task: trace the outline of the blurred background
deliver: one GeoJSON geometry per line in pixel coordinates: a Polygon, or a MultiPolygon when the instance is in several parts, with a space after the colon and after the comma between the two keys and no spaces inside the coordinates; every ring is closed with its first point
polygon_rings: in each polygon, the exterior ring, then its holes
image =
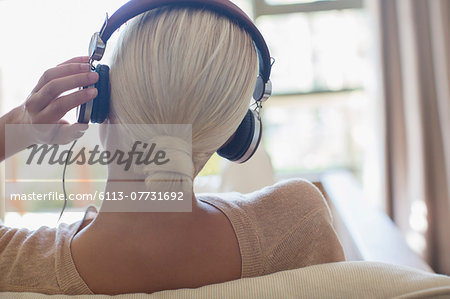
{"type": "MultiPolygon", "coordinates": [[[[234,2],[252,17],[265,38],[275,62],[272,70],[273,96],[262,106],[263,132],[262,146],[250,161],[242,165],[229,164],[214,155],[195,182],[196,192],[250,192],[290,177],[298,177],[319,182],[332,175],[344,178],[340,186],[344,191],[356,188],[361,192],[358,199],[387,214],[397,225],[411,248],[426,259],[437,271],[450,273],[450,111],[449,88],[450,58],[450,5],[448,0],[341,0],[319,1],[297,0],[235,0],[234,2]]],[[[107,12],[111,15],[125,0],[86,0],[68,1],[46,0],[0,0],[0,105],[2,114],[23,103],[43,72],[47,69],[74,56],[86,55],[91,34],[100,29],[107,12]]],[[[34,206],[19,204],[14,211],[3,211],[6,225],[35,228],[44,225],[55,225],[61,206],[54,203],[50,206],[40,203],[34,206]],[[35,213],[44,209],[47,213],[35,213]]],[[[111,37],[103,63],[107,63],[118,33],[111,37]]],[[[75,221],[81,218],[79,213],[66,213],[65,221],[75,221]]],[[[74,123],[76,114],[68,113],[65,118],[74,123]]]]}

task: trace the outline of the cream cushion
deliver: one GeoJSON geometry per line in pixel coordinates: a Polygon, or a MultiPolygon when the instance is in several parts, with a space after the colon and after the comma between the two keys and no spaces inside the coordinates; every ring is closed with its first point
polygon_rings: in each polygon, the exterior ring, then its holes
{"type": "Polygon", "coordinates": [[[8,292],[0,293],[0,298],[24,299],[47,298],[132,298],[139,299],[180,298],[395,298],[422,298],[426,297],[441,298],[450,298],[450,277],[431,273],[402,266],[374,262],[360,261],[354,261],[316,265],[293,270],[283,271],[261,277],[245,278],[224,283],[210,285],[195,289],[183,289],[159,292],[151,294],[129,294],[113,296],[101,295],[80,295],[76,296],[58,295],[51,296],[33,293],[18,293],[8,292]]]}

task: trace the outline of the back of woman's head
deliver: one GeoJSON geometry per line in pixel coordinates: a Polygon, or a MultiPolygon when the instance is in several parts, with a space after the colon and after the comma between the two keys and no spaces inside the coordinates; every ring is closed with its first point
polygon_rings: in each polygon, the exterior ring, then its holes
{"type": "MultiPolygon", "coordinates": [[[[113,123],[128,124],[192,124],[192,160],[193,170],[191,178],[199,172],[209,158],[234,132],[242,120],[248,108],[257,74],[257,56],[251,37],[242,29],[227,18],[206,10],[187,8],[165,7],[144,13],[131,21],[122,33],[115,51],[111,65],[110,81],[111,85],[111,101],[110,118],[113,123]]],[[[177,169],[172,169],[173,174],[177,174],[177,169]]],[[[172,146],[184,146],[180,143],[172,146]]]]}

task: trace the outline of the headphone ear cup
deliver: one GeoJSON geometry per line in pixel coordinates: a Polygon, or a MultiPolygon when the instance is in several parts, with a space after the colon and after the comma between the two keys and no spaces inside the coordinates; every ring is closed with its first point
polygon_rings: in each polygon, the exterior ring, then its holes
{"type": "Polygon", "coordinates": [[[96,98],[94,98],[93,103],[90,119],[92,123],[103,123],[107,116],[109,111],[110,96],[109,77],[109,67],[106,65],[97,65],[95,70],[99,75],[99,79],[95,85],[95,88],[97,88],[98,93],[96,98]]]}
{"type": "Polygon", "coordinates": [[[259,144],[261,138],[262,132],[262,124],[260,120],[255,111],[249,109],[246,114],[244,118],[232,138],[227,144],[222,147],[217,151],[218,155],[233,162],[242,163],[246,161],[253,155],[257,148],[259,144]]]}

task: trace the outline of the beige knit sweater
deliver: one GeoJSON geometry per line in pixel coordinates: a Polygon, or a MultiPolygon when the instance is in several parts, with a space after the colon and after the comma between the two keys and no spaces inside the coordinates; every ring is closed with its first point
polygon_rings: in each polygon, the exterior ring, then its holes
{"type": "MultiPolygon", "coordinates": [[[[227,216],[233,227],[238,240],[242,261],[242,277],[258,276],[284,270],[293,269],[311,265],[344,260],[343,250],[332,226],[328,207],[320,192],[311,184],[302,180],[288,180],[249,194],[230,193],[220,194],[200,194],[197,198],[218,208],[227,216]]],[[[83,220],[70,225],[62,224],[56,229],[43,227],[35,231],[10,228],[0,225],[0,291],[22,291],[52,294],[93,294],[77,272],[71,253],[70,246],[72,240],[84,221],[92,216],[92,209],[88,209],[83,220]]]]}

